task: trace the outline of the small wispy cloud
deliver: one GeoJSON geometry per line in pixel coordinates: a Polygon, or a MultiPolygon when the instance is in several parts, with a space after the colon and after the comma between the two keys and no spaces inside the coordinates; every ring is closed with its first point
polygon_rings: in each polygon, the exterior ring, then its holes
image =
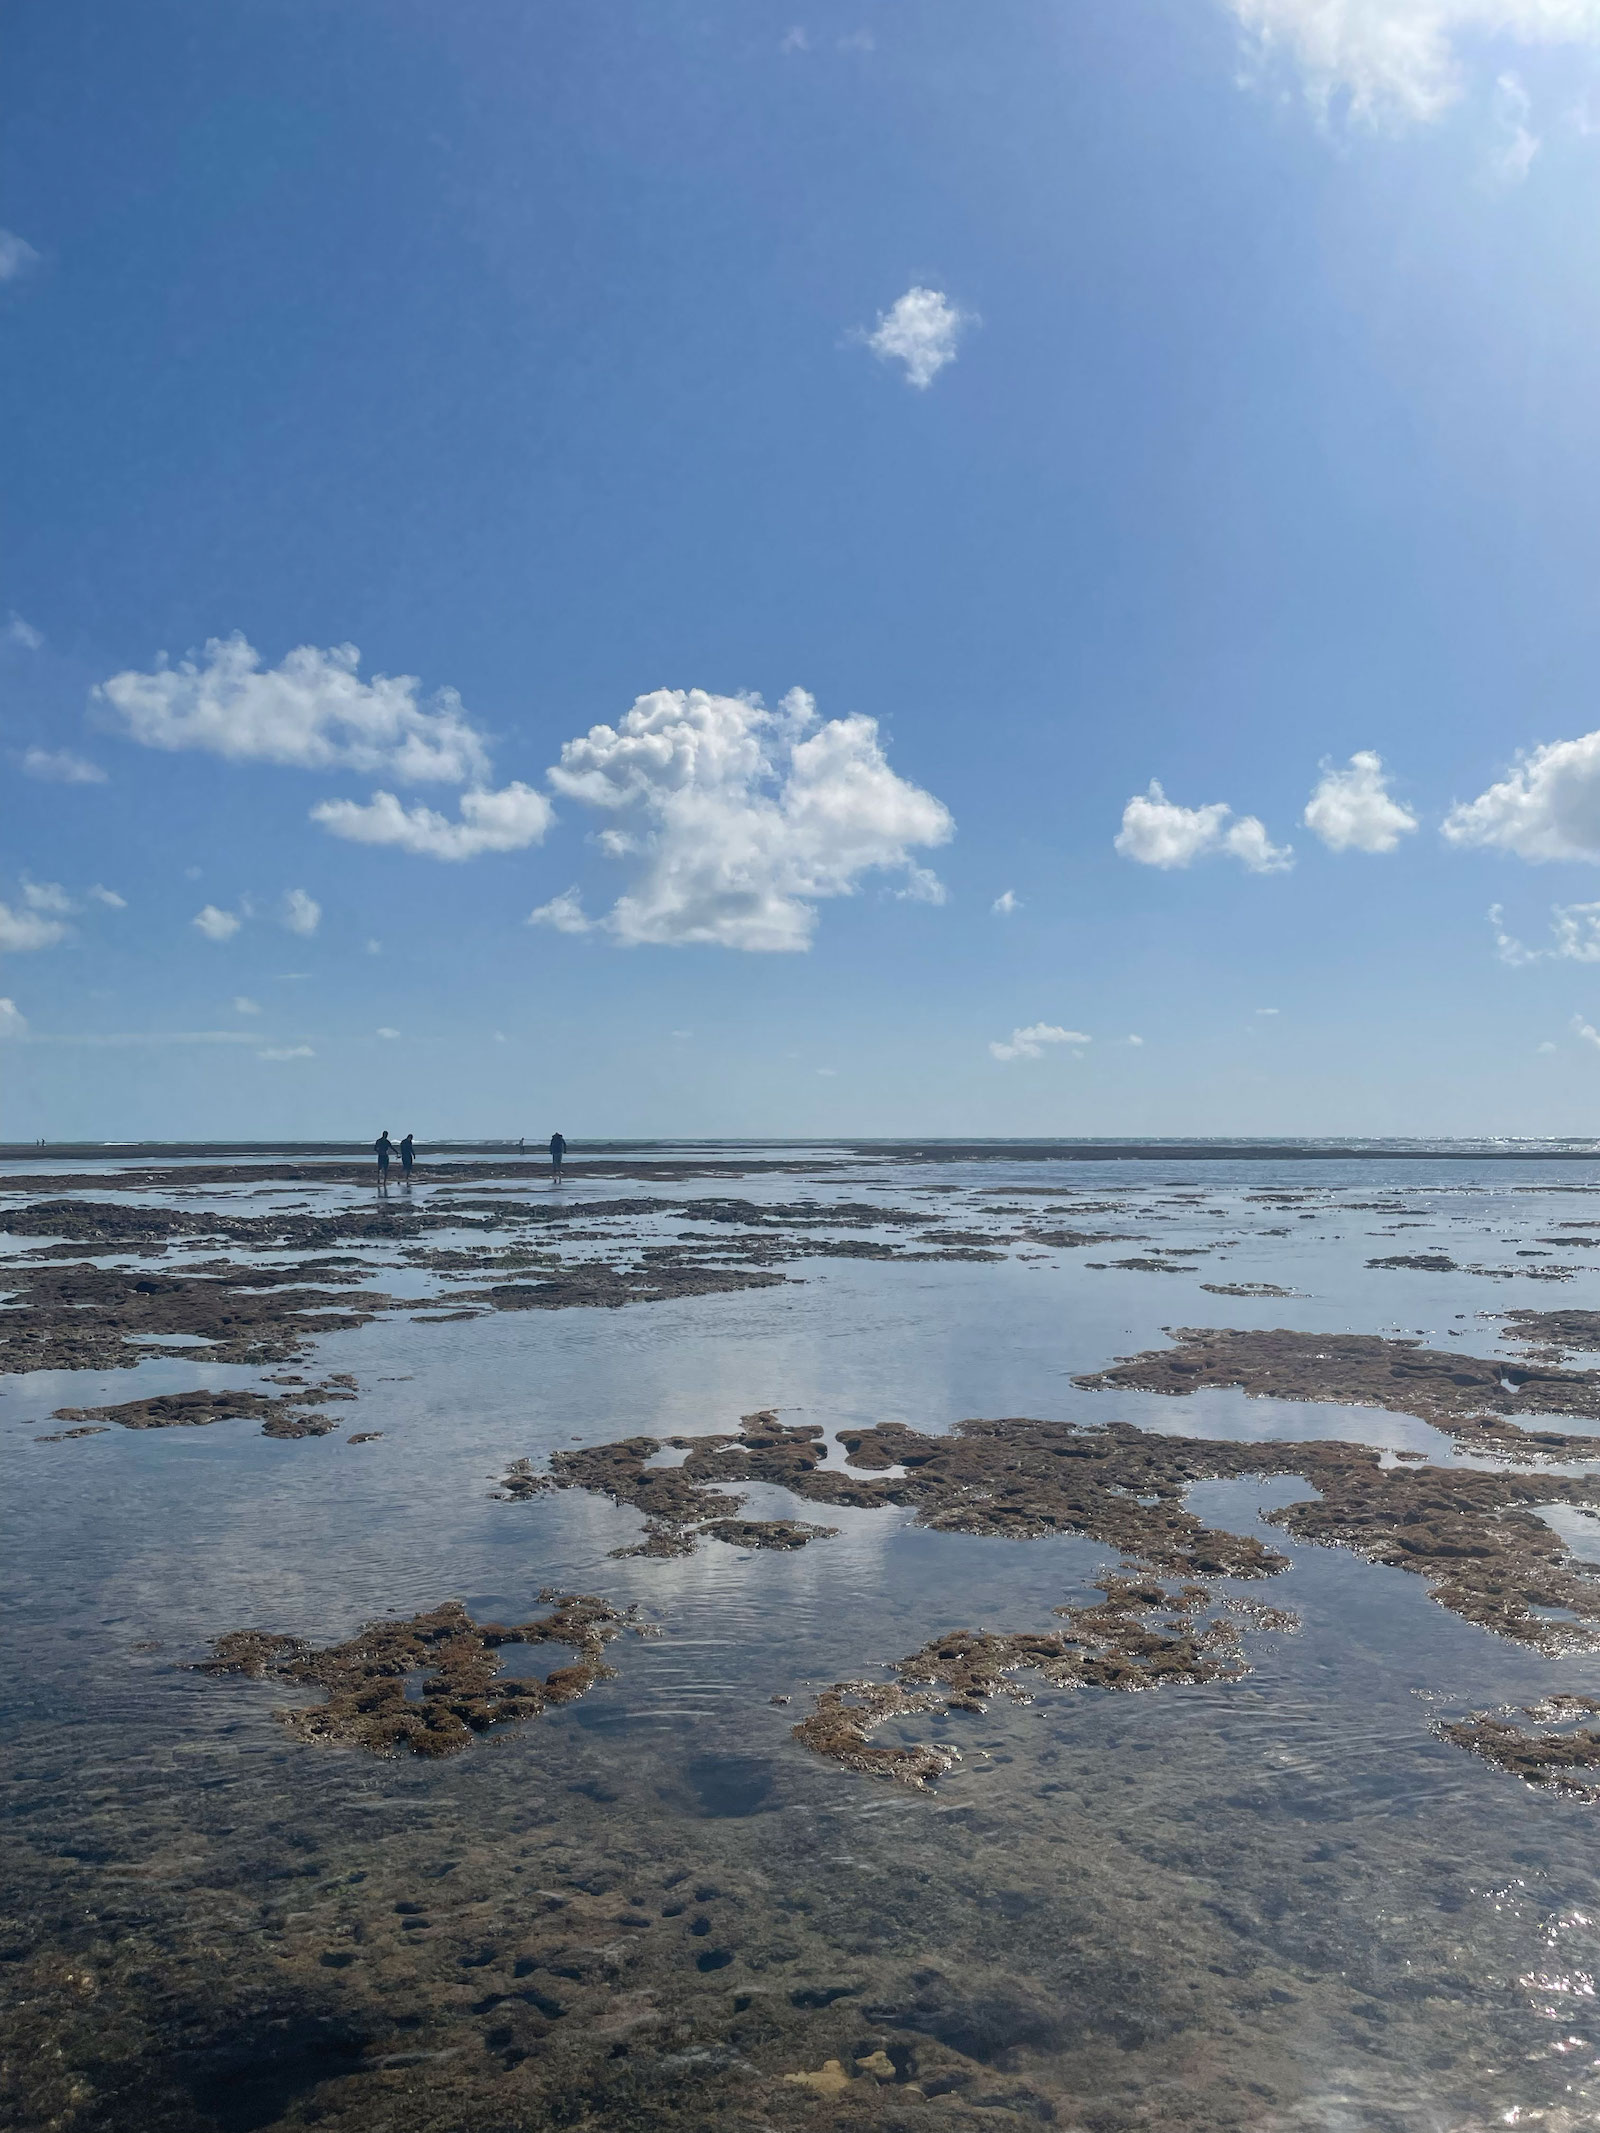
{"type": "Polygon", "coordinates": [[[31,1042],[98,1048],[158,1047],[170,1045],[253,1044],[259,1041],[254,1033],[236,1030],[206,1031],[163,1031],[60,1033],[34,1033],[31,1042]]]}
{"type": "Polygon", "coordinates": [[[191,921],[192,926],[213,943],[222,943],[232,938],[240,929],[243,922],[238,915],[208,903],[191,921]]]}
{"type": "Polygon", "coordinates": [[[1014,1028],[1008,1040],[990,1042],[988,1049],[997,1061],[1008,1062],[1020,1059],[1038,1059],[1044,1056],[1045,1048],[1061,1046],[1082,1047],[1094,1041],[1088,1034],[1053,1025],[1038,1023],[1029,1026],[1014,1028]]]}
{"type": "Polygon", "coordinates": [[[78,910],[77,904],[60,883],[25,881],[23,885],[24,901],[30,910],[57,916],[70,916],[78,910]]]}
{"type": "Polygon", "coordinates": [[[1520,78],[1508,71],[1497,78],[1494,99],[1494,111],[1498,140],[1494,161],[1494,173],[1507,185],[1524,182],[1542,144],[1540,136],[1530,127],[1531,100],[1520,78]]]}
{"type": "Polygon", "coordinates": [[[875,328],[864,335],[865,345],[882,361],[902,364],[908,384],[918,390],[926,390],[942,370],[955,360],[962,334],[981,323],[976,314],[955,306],[943,292],[914,284],[886,312],[880,313],[875,328]]]}
{"type": "Polygon", "coordinates": [[[20,1038],[28,1034],[28,1022],[10,997],[0,997],[0,1041],[20,1038]]]}
{"type": "Polygon", "coordinates": [[[947,887],[932,870],[915,864],[909,864],[904,886],[891,892],[897,900],[910,900],[941,907],[949,900],[947,887]]]}
{"type": "Polygon", "coordinates": [[[289,931],[308,938],[317,931],[322,915],[322,906],[301,887],[286,891],[281,908],[281,922],[289,931]]]}
{"type": "Polygon", "coordinates": [[[576,887],[572,887],[531,912],[525,922],[530,925],[546,926],[561,933],[572,935],[582,934],[593,930],[594,922],[588,919],[582,910],[579,892],[576,887]]]}
{"type": "Polygon", "coordinates": [[[781,54],[786,54],[805,52],[810,49],[809,33],[803,25],[792,25],[780,38],[778,48],[781,54]]]}
{"type": "Polygon", "coordinates": [[[103,785],[108,782],[107,772],[92,761],[69,750],[52,751],[33,746],[25,751],[21,759],[21,766],[25,775],[38,781],[77,786],[103,785]]]}
{"type": "Polygon", "coordinates": [[[43,634],[12,609],[4,633],[7,641],[27,650],[36,651],[42,648],[45,640],[43,634]]]}
{"type": "Polygon", "coordinates": [[[396,1028],[388,1026],[379,1026],[375,1033],[378,1038],[385,1040],[398,1040],[402,1033],[396,1028]]]}
{"type": "Polygon", "coordinates": [[[1023,907],[1020,899],[1008,887],[991,905],[992,914],[1008,918],[1023,907]]]}
{"type": "Polygon", "coordinates": [[[252,1016],[259,1015],[262,1011],[260,1003],[246,996],[235,996],[232,1002],[235,1012],[245,1016],[252,1016]]]}
{"type": "Polygon", "coordinates": [[[0,901],[0,952],[32,952],[56,945],[68,936],[70,929],[61,919],[48,916],[35,909],[16,909],[0,901]]]}
{"type": "Polygon", "coordinates": [[[7,229],[0,229],[0,285],[17,280],[38,263],[40,256],[36,249],[19,235],[7,229]]]}
{"type": "Polygon", "coordinates": [[[91,886],[86,893],[93,900],[110,909],[122,910],[127,908],[127,899],[119,893],[97,882],[91,886]]]}
{"type": "Polygon", "coordinates": [[[1137,1048],[1143,1047],[1145,1040],[1141,1035],[1129,1033],[1124,1040],[1126,1045],[1137,1048]]]}
{"type": "Polygon", "coordinates": [[[1519,967],[1549,960],[1569,960],[1586,963],[1600,962],[1600,902],[1551,906],[1550,930],[1554,938],[1553,945],[1541,948],[1529,947],[1505,928],[1503,905],[1491,905],[1486,917],[1494,932],[1496,957],[1508,966],[1519,967]]]}
{"type": "Polygon", "coordinates": [[[1580,1039],[1600,1050],[1600,1031],[1580,1016],[1574,1015],[1571,1027],[1580,1039]]]}
{"type": "Polygon", "coordinates": [[[308,1045],[302,1044],[288,1047],[271,1047],[258,1051],[257,1056],[262,1060],[278,1062],[314,1057],[314,1049],[308,1045]]]}

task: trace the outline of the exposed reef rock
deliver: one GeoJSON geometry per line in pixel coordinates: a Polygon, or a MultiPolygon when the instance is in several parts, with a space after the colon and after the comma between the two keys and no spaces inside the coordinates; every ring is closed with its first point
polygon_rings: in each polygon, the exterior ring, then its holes
{"type": "Polygon", "coordinates": [[[815,1540],[837,1536],[838,1528],[782,1519],[761,1521],[735,1518],[724,1518],[710,1521],[696,1530],[696,1538],[711,1538],[735,1547],[791,1551],[804,1547],[815,1540]]]}
{"type": "MultiPolygon", "coordinates": [[[[1032,1700],[1015,1676],[1030,1671],[1059,1689],[1094,1687],[1123,1691],[1241,1677],[1246,1671],[1239,1625],[1225,1614],[1201,1620],[1215,1602],[1206,1587],[1186,1586],[1174,1593],[1148,1581],[1115,1575],[1100,1584],[1105,1599],[1095,1605],[1055,1609],[1070,1625],[1061,1631],[1011,1634],[963,1630],[935,1639],[895,1665],[896,1682],[842,1682],[820,1693],[814,1711],[792,1730],[802,1745],[845,1766],[921,1788],[961,1759],[951,1744],[880,1744],[873,1736],[887,1721],[918,1715],[944,1716],[953,1709],[982,1714],[996,1695],[1032,1700]],[[1156,1612],[1170,1618],[1153,1628],[1148,1618],[1156,1612]]],[[[1294,1627],[1294,1616],[1275,1610],[1258,1610],[1254,1626],[1267,1630],[1294,1627]]]]}
{"type": "Polygon", "coordinates": [[[554,1605],[551,1615],[516,1626],[474,1623],[459,1602],[448,1602],[413,1618],[373,1623],[345,1642],[319,1651],[300,1638],[259,1630],[237,1630],[213,1640],[213,1658],[196,1666],[200,1673],[270,1678],[323,1688],[326,1702],[273,1713],[303,1740],[359,1746],[383,1755],[406,1749],[431,1759],[455,1754],[469,1745],[474,1734],[506,1721],[534,1718],[551,1706],[573,1701],[616,1671],[603,1662],[604,1649],[634,1618],[596,1597],[545,1590],[539,1598],[554,1605]],[[540,1679],[502,1675],[501,1648],[509,1644],[565,1645],[579,1653],[578,1660],[540,1679]],[[407,1676],[423,1674],[419,1698],[407,1697],[407,1676]]]}
{"type": "Polygon", "coordinates": [[[1263,1578],[1287,1568],[1287,1560],[1254,1536],[1206,1527],[1182,1501],[1197,1480],[1298,1476],[1319,1493],[1264,1515],[1298,1541],[1346,1547],[1368,1560],[1422,1576],[1439,1604],[1488,1630],[1548,1652],[1600,1645],[1600,1566],[1576,1559],[1538,1510],[1541,1505],[1600,1505],[1600,1472],[1576,1477],[1544,1471],[1384,1464],[1378,1450],[1346,1441],[1245,1443],[1169,1436],[1114,1422],[1101,1427],[1013,1418],[964,1422],[946,1436],[925,1436],[899,1423],[841,1432],[848,1470],[821,1465],[826,1448],[818,1425],[785,1425],[767,1410],[747,1417],[739,1434],[672,1440],[688,1454],[676,1467],[651,1466],[661,1444],[647,1437],[554,1453],[548,1477],[519,1462],[502,1484],[508,1496],[525,1498],[550,1486],[589,1489],[641,1510],[648,1521],[644,1540],[626,1553],[672,1556],[690,1553],[707,1523],[736,1514],[744,1501],[729,1484],[772,1483],[809,1502],[861,1508],[902,1505],[928,1528],[1027,1539],[1058,1532],[1083,1533],[1166,1576],[1263,1578]]]}
{"type": "Polygon", "coordinates": [[[350,1278],[326,1267],[239,1266],[220,1274],[168,1274],[77,1265],[58,1268],[9,1269],[3,1277],[13,1299],[0,1314],[0,1372],[128,1368],[146,1359],[161,1339],[180,1335],[203,1347],[202,1361],[249,1364],[299,1360],[315,1336],[359,1327],[393,1306],[391,1299],[368,1292],[339,1295],[324,1288],[301,1286],[308,1276],[350,1278]]]}
{"type": "Polygon", "coordinates": [[[1524,1343],[1539,1360],[1560,1361],[1567,1352],[1600,1352],[1600,1312],[1577,1309],[1545,1312],[1521,1309],[1502,1313],[1502,1336],[1508,1341],[1524,1343]]]}
{"type": "Polygon", "coordinates": [[[1562,1692],[1521,1710],[1521,1715],[1545,1727],[1564,1722],[1571,1730],[1534,1730],[1517,1724],[1509,1713],[1475,1712],[1463,1721],[1441,1722],[1435,1729],[1438,1736],[1468,1750],[1486,1762],[1525,1781],[1589,1800],[1600,1798],[1600,1784],[1577,1782],[1576,1773],[1600,1767],[1600,1730],[1576,1722],[1600,1712],[1600,1699],[1562,1692]]]}
{"type": "Polygon", "coordinates": [[[1293,1296],[1298,1292],[1275,1284],[1264,1283],[1200,1284],[1205,1293],[1236,1297],[1285,1298],[1293,1296]]]}
{"type": "MultiPolygon", "coordinates": [[[[1172,1347],[1123,1358],[1107,1369],[1074,1379],[1084,1389],[1132,1389],[1176,1395],[1207,1387],[1237,1387],[1255,1397],[1374,1406],[1418,1417],[1472,1449],[1568,1456],[1600,1456],[1600,1437],[1521,1429],[1512,1418],[1556,1415],[1600,1419],[1600,1372],[1510,1363],[1424,1348],[1414,1339],[1390,1339],[1372,1335],[1175,1328],[1172,1347]]],[[[1525,1314],[1515,1316],[1542,1322],[1578,1314],[1525,1314]]]]}
{"type": "Polygon", "coordinates": [[[487,1304],[500,1311],[585,1307],[616,1308],[624,1305],[736,1291],[779,1284],[785,1277],[768,1271],[714,1266],[681,1260],[632,1271],[596,1261],[567,1267],[557,1274],[533,1283],[498,1284],[487,1288],[454,1292],[452,1302],[487,1304]]]}
{"type": "Polygon", "coordinates": [[[101,1407],[56,1409],[51,1418],[59,1421],[107,1423],[134,1430],[175,1427],[198,1427],[233,1419],[261,1419],[263,1436],[286,1438],[326,1434],[340,1426],[336,1421],[303,1413],[307,1407],[357,1398],[354,1379],[343,1374],[318,1385],[308,1385],[294,1393],[274,1396],[250,1390],[188,1392],[154,1396],[101,1407]]]}

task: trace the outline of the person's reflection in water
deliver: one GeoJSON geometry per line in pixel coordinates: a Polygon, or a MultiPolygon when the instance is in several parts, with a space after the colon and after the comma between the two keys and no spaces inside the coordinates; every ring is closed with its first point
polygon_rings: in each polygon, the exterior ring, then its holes
{"type": "Polygon", "coordinates": [[[560,1182],[566,1146],[564,1137],[557,1131],[552,1135],[549,1146],[552,1168],[552,1185],[560,1182]]]}
{"type": "Polygon", "coordinates": [[[408,1131],[399,1145],[399,1153],[401,1161],[404,1184],[409,1187],[414,1161],[413,1135],[408,1131]]]}

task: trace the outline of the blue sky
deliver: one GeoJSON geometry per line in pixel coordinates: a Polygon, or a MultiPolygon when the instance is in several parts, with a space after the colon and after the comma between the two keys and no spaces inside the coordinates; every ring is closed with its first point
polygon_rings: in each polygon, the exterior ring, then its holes
{"type": "Polygon", "coordinates": [[[1,634],[0,1136],[454,1135],[1593,1131],[1600,1097],[1600,620],[1594,524],[1600,462],[1600,0],[1202,0],[606,7],[156,0],[134,12],[59,0],[13,11],[1,156],[0,357],[10,407],[1,634]]]}

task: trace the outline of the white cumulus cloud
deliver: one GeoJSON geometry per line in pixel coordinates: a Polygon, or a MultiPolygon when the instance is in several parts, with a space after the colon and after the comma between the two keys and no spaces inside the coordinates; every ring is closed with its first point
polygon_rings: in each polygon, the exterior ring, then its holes
{"type": "MultiPolygon", "coordinates": [[[[803,690],[792,690],[775,712],[755,697],[714,695],[701,690],[659,690],[638,699],[615,728],[601,724],[566,745],[549,779],[563,796],[621,819],[624,837],[611,840],[610,851],[637,865],[634,881],[599,924],[624,945],[710,943],[750,951],[803,950],[810,945],[820,900],[854,893],[862,876],[875,870],[902,873],[919,883],[913,850],[947,842],[955,826],[944,804],[890,769],[875,720],[858,714],[816,725],[815,703],[803,690]]],[[[582,918],[574,893],[535,916],[572,932],[582,918]]]]}
{"type": "Polygon", "coordinates": [[[457,821],[422,805],[405,808],[394,794],[379,790],[368,805],[346,800],[321,802],[311,810],[311,818],[336,835],[356,842],[388,846],[445,861],[464,861],[484,853],[518,850],[541,841],[554,818],[550,802],[539,792],[515,780],[500,790],[470,790],[460,796],[457,821]]]}
{"type": "Polygon", "coordinates": [[[1442,832],[1452,844],[1502,849],[1534,863],[1556,860],[1600,861],[1600,734],[1600,730],[1572,740],[1544,745],[1521,757],[1508,775],[1470,802],[1458,804],[1445,819],[1442,832]]]}
{"type": "Polygon", "coordinates": [[[1253,816],[1233,817],[1232,808],[1221,802],[1190,809],[1168,800],[1160,783],[1153,779],[1146,794],[1132,796],[1124,810],[1121,829],[1113,844],[1120,855],[1139,863],[1165,869],[1186,868],[1199,858],[1218,855],[1235,857],[1251,872],[1266,873],[1285,871],[1293,865],[1292,847],[1273,846],[1261,822],[1253,816]]]}
{"type": "Polygon", "coordinates": [[[1019,1059],[1037,1059],[1043,1057],[1045,1047],[1064,1045],[1079,1047],[1093,1042],[1089,1035],[1054,1025],[1038,1023],[1025,1027],[1014,1028],[1008,1040],[990,1042],[988,1049],[997,1061],[1007,1062],[1019,1059]]]}
{"type": "Polygon", "coordinates": [[[1580,1039],[1600,1049],[1600,1031],[1580,1016],[1575,1015],[1572,1020],[1572,1028],[1580,1039]]]}
{"type": "Polygon", "coordinates": [[[17,1008],[14,1001],[8,997],[0,997],[0,1041],[19,1038],[26,1035],[28,1028],[27,1020],[17,1008]]]}
{"type": "Polygon", "coordinates": [[[317,931],[322,915],[322,906],[302,888],[295,888],[285,892],[281,914],[283,925],[294,934],[309,937],[317,931]]]}
{"type": "Polygon", "coordinates": [[[145,746],[170,751],[199,749],[236,762],[257,761],[309,769],[346,768],[390,775],[402,783],[482,781],[488,775],[488,751],[453,689],[443,687],[424,703],[415,676],[359,678],[360,653],[354,645],[296,648],[275,668],[263,669],[259,653],[237,632],[228,638],[208,640],[203,655],[170,666],[163,657],[152,672],[126,670],[102,683],[93,693],[125,735],[145,746]]]}
{"type": "Polygon", "coordinates": [[[1324,761],[1321,777],[1304,811],[1303,822],[1330,850],[1385,853],[1396,849],[1402,837],[1417,830],[1416,814],[1390,796],[1381,757],[1371,750],[1355,752],[1343,770],[1324,761]]]}
{"type": "Polygon", "coordinates": [[[24,774],[37,780],[71,785],[97,785],[107,783],[107,774],[99,765],[69,750],[52,751],[33,746],[25,751],[21,761],[24,774]]]}
{"type": "Polygon", "coordinates": [[[902,363],[908,383],[916,389],[927,389],[942,369],[955,360],[961,334],[979,322],[975,315],[953,305],[942,292],[913,285],[886,312],[880,314],[875,329],[865,335],[866,344],[881,361],[902,363]]]}
{"type": "Polygon", "coordinates": [[[240,929],[243,922],[239,916],[208,903],[190,922],[208,940],[220,943],[232,938],[240,929]]]}
{"type": "Polygon", "coordinates": [[[0,901],[0,952],[26,952],[43,949],[57,944],[67,937],[70,929],[60,918],[48,916],[36,909],[16,909],[0,901]]]}
{"type": "Polygon", "coordinates": [[[1600,44],[1600,9],[1595,0],[1224,0],[1263,63],[1280,57],[1299,72],[1312,103],[1325,112],[1343,104],[1354,119],[1389,128],[1433,121],[1462,96],[1468,84],[1468,60],[1492,41],[1526,47],[1593,48],[1600,44]]]}

